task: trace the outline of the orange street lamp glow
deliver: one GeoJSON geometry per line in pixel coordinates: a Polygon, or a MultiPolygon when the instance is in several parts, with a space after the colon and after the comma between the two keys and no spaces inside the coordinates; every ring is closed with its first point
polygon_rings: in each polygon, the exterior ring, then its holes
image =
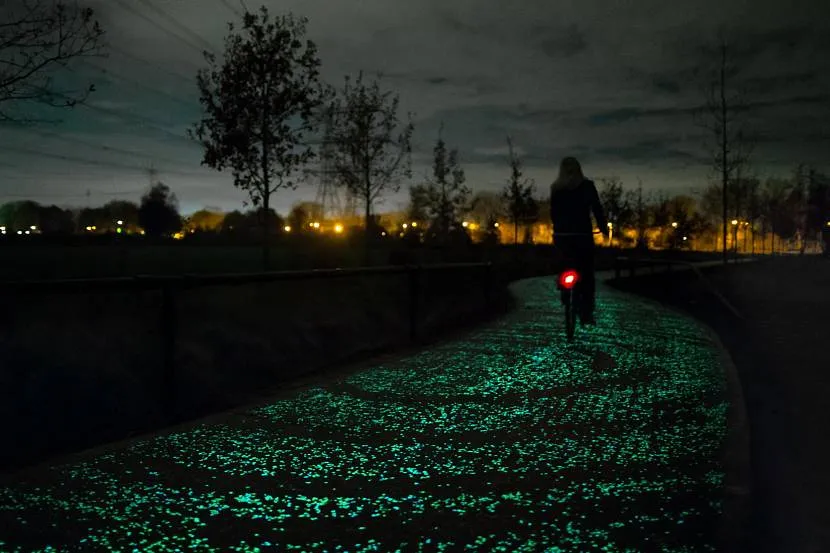
{"type": "Polygon", "coordinates": [[[315,222],[312,224],[313,228],[318,229],[320,228],[320,224],[319,222],[315,222]]]}
{"type": "Polygon", "coordinates": [[[417,228],[417,222],[412,222],[411,225],[413,228],[417,228]]]}
{"type": "Polygon", "coordinates": [[[500,226],[498,222],[496,222],[495,224],[494,222],[494,227],[496,228],[500,228],[498,227],[500,226]]]}
{"type": "Polygon", "coordinates": [[[404,224],[403,222],[402,227],[405,231],[408,227],[409,226],[405,223],[404,224]]]}
{"type": "Polygon", "coordinates": [[[284,231],[287,233],[291,232],[291,226],[286,225],[284,228],[284,231]]]}
{"type": "Polygon", "coordinates": [[[731,222],[732,225],[734,226],[738,224],[738,221],[735,219],[734,218],[731,222]]]}
{"type": "Polygon", "coordinates": [[[463,221],[465,222],[462,222],[462,226],[465,228],[466,228],[470,225],[469,224],[467,221],[463,221]]]}
{"type": "Polygon", "coordinates": [[[678,227],[678,223],[676,222],[672,222],[671,225],[673,228],[677,228],[678,227]]]}
{"type": "Polygon", "coordinates": [[[343,232],[343,225],[341,224],[336,224],[334,228],[335,233],[339,233],[338,234],[343,232]]]}

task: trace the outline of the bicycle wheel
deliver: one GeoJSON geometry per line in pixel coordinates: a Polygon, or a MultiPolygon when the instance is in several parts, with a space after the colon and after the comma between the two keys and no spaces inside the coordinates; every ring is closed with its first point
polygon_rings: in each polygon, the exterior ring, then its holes
{"type": "Polygon", "coordinates": [[[574,338],[575,328],[575,319],[576,315],[575,308],[573,304],[573,290],[568,290],[563,293],[563,301],[565,309],[565,324],[567,341],[572,342],[574,338]]]}

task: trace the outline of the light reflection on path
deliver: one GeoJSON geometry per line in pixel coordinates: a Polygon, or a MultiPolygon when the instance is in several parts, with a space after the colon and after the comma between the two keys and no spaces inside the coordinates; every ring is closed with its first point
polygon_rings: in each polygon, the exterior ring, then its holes
{"type": "Polygon", "coordinates": [[[719,356],[706,331],[689,318],[605,288],[600,289],[597,328],[579,331],[575,345],[564,343],[561,311],[551,279],[533,279],[513,285],[520,305],[514,313],[455,342],[441,345],[386,366],[378,366],[243,413],[176,433],[145,440],[78,463],[29,474],[0,488],[0,550],[5,551],[448,551],[568,551],[695,552],[712,550],[723,475],[717,462],[727,420],[719,356]]]}

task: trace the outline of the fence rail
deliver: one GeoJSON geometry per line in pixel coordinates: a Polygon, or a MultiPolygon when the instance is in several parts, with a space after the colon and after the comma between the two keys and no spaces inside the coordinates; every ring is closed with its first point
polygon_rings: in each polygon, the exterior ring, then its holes
{"type": "Polygon", "coordinates": [[[177,394],[176,385],[177,301],[178,295],[185,290],[216,286],[231,286],[304,280],[324,280],[377,275],[408,275],[409,337],[411,342],[418,340],[419,316],[418,309],[422,294],[421,285],[422,275],[428,273],[468,270],[480,271],[483,281],[483,300],[485,309],[489,309],[492,296],[493,278],[492,263],[487,262],[420,265],[386,266],[338,269],[302,270],[243,274],[183,275],[166,276],[142,275],[127,277],[60,280],[14,281],[0,282],[0,295],[15,296],[26,294],[80,294],[107,291],[160,291],[162,297],[159,322],[161,333],[163,358],[160,379],[160,390],[161,400],[169,417],[173,417],[177,394]]]}

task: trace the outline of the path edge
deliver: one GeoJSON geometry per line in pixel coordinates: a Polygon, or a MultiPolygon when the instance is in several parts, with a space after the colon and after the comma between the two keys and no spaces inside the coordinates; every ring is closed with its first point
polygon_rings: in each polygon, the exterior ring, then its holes
{"type": "Polygon", "coordinates": [[[664,304],[652,299],[631,292],[620,290],[607,281],[615,279],[609,271],[598,275],[603,286],[612,289],[617,293],[633,297],[693,320],[705,332],[716,351],[725,379],[725,394],[728,405],[726,432],[720,458],[724,473],[722,504],[722,511],[716,532],[718,551],[725,553],[737,553],[745,551],[749,533],[751,501],[751,479],[750,428],[743,390],[738,371],[731,355],[718,334],[710,325],[680,308],[664,304]]]}

